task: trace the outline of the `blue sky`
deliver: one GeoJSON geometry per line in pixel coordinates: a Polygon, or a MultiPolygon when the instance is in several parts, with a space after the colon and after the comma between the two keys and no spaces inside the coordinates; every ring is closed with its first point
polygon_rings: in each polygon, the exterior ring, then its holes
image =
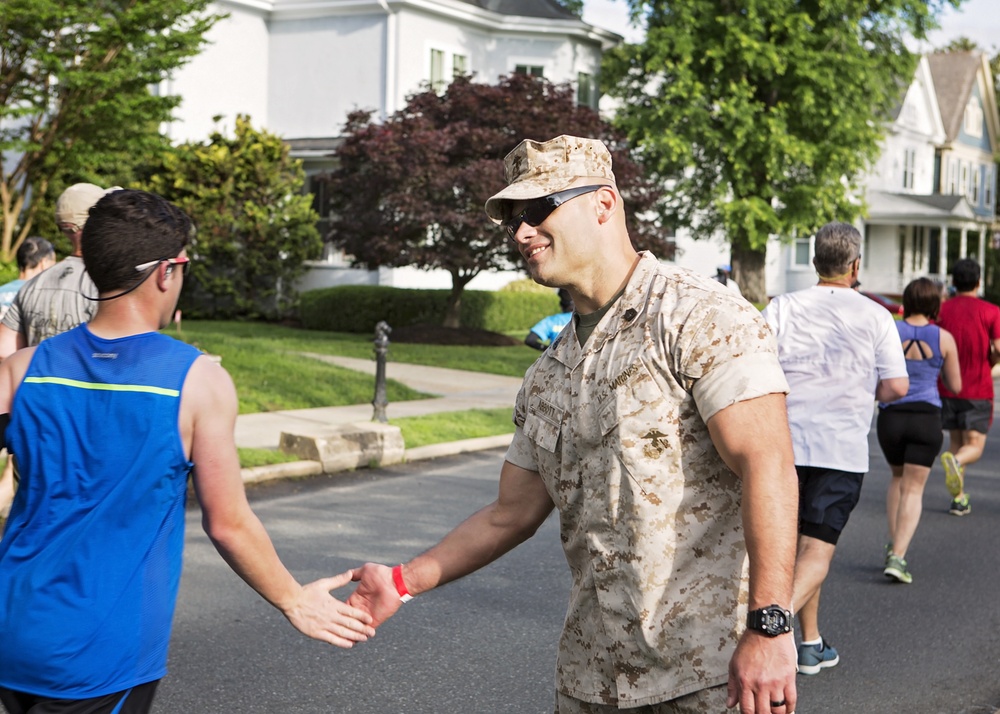
{"type": "MultiPolygon", "coordinates": [[[[919,49],[927,50],[946,44],[952,39],[963,36],[973,39],[982,47],[988,50],[1000,51],[1000,12],[998,12],[998,0],[966,0],[958,11],[949,8],[942,14],[941,21],[942,29],[934,32],[930,37],[929,42],[919,49]]],[[[618,33],[633,41],[641,39],[642,32],[628,25],[628,6],[626,0],[585,0],[583,18],[589,23],[618,33]]]]}

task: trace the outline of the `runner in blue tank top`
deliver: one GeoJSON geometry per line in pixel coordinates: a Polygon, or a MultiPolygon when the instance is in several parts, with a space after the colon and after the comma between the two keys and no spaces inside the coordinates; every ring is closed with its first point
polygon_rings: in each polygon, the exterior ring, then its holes
{"type": "Polygon", "coordinates": [[[228,373],[195,349],[156,332],[170,322],[183,282],[192,223],[184,213],[155,194],[124,189],[103,197],[92,210],[83,233],[84,261],[100,293],[98,313],[89,323],[14,354],[0,366],[0,425],[6,424],[5,443],[15,458],[21,478],[0,545],[0,699],[10,714],[42,710],[66,713],[129,714],[149,711],[158,681],[166,674],[167,651],[180,574],[188,474],[192,475],[207,534],[231,568],[305,635],[345,648],[372,635],[370,616],[331,597],[330,591],[351,582],[352,570],[302,587],[283,566],[264,528],[248,506],[234,442],[237,395],[228,373]]]}
{"type": "Polygon", "coordinates": [[[903,349],[910,381],[907,395],[892,404],[880,403],[877,424],[878,440],[892,473],[886,501],[889,534],[883,574],[901,583],[912,583],[912,576],[905,558],[921,515],[923,492],[932,466],[941,448],[943,439],[941,410],[942,404],[937,388],[939,374],[949,389],[961,390],[961,376],[956,343],[951,334],[931,322],[937,317],[941,302],[941,288],[929,278],[918,278],[907,285],[903,294],[904,318],[896,323],[903,349]]]}

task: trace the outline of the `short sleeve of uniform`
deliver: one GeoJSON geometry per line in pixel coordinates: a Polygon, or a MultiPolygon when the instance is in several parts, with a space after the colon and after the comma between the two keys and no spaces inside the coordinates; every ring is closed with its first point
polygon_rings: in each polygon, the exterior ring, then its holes
{"type": "Polygon", "coordinates": [[[719,411],[735,403],[774,393],[787,393],[789,388],[777,356],[776,342],[770,328],[756,308],[741,299],[703,300],[691,313],[676,347],[678,370],[691,384],[691,392],[702,419],[706,422],[719,411]]]}
{"type": "Polygon", "coordinates": [[[535,459],[532,441],[524,434],[523,430],[527,409],[524,384],[523,383],[516,397],[513,418],[516,427],[512,441],[505,456],[505,460],[524,469],[531,471],[538,471],[538,466],[535,459]]]}

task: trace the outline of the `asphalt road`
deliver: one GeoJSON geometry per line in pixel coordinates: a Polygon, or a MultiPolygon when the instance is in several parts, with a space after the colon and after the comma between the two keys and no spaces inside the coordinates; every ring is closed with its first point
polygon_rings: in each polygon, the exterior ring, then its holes
{"type": "MultiPolygon", "coordinates": [[[[410,602],[367,643],[345,651],[303,638],[229,570],[201,532],[197,508],[189,510],[186,562],[173,637],[169,674],[161,685],[154,712],[283,713],[531,714],[551,712],[554,658],[569,586],[555,519],[551,517],[533,539],[481,572],[410,602]]],[[[800,714],[866,713],[991,714],[1000,707],[1000,623],[997,525],[1000,521],[1000,435],[993,434],[985,459],[968,474],[973,511],[967,518],[951,517],[939,467],[925,497],[925,513],[908,558],[915,579],[911,586],[890,583],[881,573],[887,469],[875,444],[864,494],[842,539],[823,596],[821,625],[825,636],[841,653],[841,665],[813,677],[799,676],[800,714]]],[[[251,500],[290,569],[303,581],[335,573],[369,559],[394,564],[432,545],[455,524],[494,497],[502,451],[490,451],[390,468],[252,488],[251,500]]]]}

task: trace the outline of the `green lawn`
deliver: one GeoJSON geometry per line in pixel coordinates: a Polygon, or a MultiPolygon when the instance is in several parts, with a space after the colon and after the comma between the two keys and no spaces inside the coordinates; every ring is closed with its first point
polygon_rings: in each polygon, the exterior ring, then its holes
{"type": "Polygon", "coordinates": [[[456,412],[446,412],[418,417],[409,417],[389,420],[389,424],[400,427],[405,446],[407,449],[431,444],[442,443],[467,439],[513,433],[512,404],[511,408],[487,409],[479,409],[456,412]]]}
{"type": "MultiPolygon", "coordinates": [[[[258,322],[203,321],[184,320],[180,335],[173,326],[164,331],[215,354],[223,354],[222,350],[245,344],[275,352],[305,352],[361,358],[373,358],[373,336],[308,330],[258,322]]],[[[390,336],[388,359],[392,361],[475,371],[501,375],[521,377],[538,356],[538,352],[524,345],[504,347],[448,346],[393,343],[390,336]]]]}
{"type": "MultiPolygon", "coordinates": [[[[373,336],[313,331],[255,322],[201,321],[183,321],[180,332],[173,326],[164,331],[223,359],[222,363],[238,388],[240,413],[371,403],[374,394],[374,377],[301,356],[302,352],[370,359],[373,355],[373,336]]],[[[520,377],[538,356],[538,352],[522,345],[506,347],[445,346],[390,343],[388,360],[520,377]]],[[[406,448],[513,432],[510,408],[489,410],[471,410],[392,420],[401,429],[406,448]]],[[[281,452],[265,449],[240,449],[241,466],[245,468],[294,460],[281,452]]],[[[389,402],[409,400],[428,396],[388,379],[387,389],[389,402]]]]}

